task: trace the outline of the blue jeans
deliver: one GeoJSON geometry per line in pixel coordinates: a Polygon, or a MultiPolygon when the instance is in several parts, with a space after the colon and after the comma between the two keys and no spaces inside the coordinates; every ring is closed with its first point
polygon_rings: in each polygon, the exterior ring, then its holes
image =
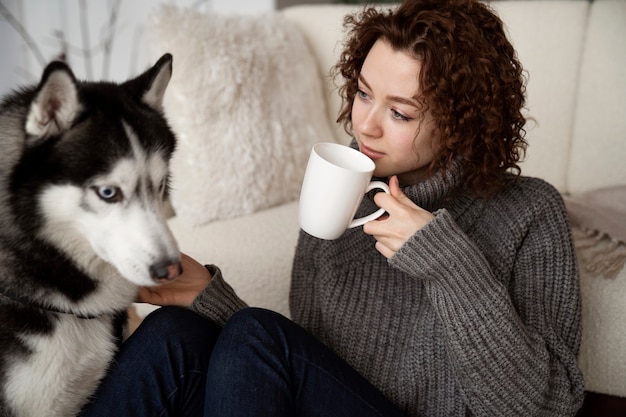
{"type": "Polygon", "coordinates": [[[139,327],[123,344],[115,360],[93,398],[80,415],[84,417],[140,416],[202,416],[203,411],[206,381],[206,372],[213,347],[221,331],[220,327],[183,308],[171,307],[163,307],[148,315],[139,327]]]}
{"type": "Polygon", "coordinates": [[[234,314],[222,329],[183,309],[161,308],[146,318],[138,330],[124,345],[115,364],[83,416],[218,416],[222,417],[253,416],[374,416],[405,417],[387,398],[322,343],[296,324],[279,314],[267,310],[252,308],[234,314]]]}

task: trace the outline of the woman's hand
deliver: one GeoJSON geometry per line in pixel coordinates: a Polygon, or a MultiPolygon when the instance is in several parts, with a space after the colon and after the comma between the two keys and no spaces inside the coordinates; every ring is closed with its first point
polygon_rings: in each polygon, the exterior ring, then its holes
{"type": "Polygon", "coordinates": [[[383,216],[376,220],[368,222],[364,226],[364,232],[375,237],[377,241],[376,248],[381,254],[387,258],[391,258],[404,243],[416,232],[422,228],[435,217],[433,214],[423,209],[415,204],[400,190],[398,178],[394,176],[390,178],[390,194],[384,193],[379,193],[375,195],[374,200],[377,205],[387,211],[388,215],[383,216]]]}
{"type": "Polygon", "coordinates": [[[211,275],[205,267],[192,258],[185,254],[181,254],[181,258],[183,273],[176,280],[158,286],[146,287],[140,287],[137,298],[137,302],[148,303],[161,306],[170,305],[181,306],[185,307],[190,305],[200,292],[204,289],[211,279],[211,275]]]}

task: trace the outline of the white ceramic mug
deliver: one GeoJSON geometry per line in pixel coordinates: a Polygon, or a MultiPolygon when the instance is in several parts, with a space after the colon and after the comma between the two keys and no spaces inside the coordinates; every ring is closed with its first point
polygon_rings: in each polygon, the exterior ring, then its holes
{"type": "Polygon", "coordinates": [[[381,216],[386,211],[382,208],[367,216],[357,219],[353,219],[356,212],[365,193],[378,187],[389,194],[389,186],[382,181],[371,181],[375,166],[374,162],[368,157],[357,150],[340,144],[323,142],[315,144],[311,151],[301,190],[299,204],[299,219],[300,227],[310,235],[323,239],[336,239],[348,228],[356,227],[381,216]]]}

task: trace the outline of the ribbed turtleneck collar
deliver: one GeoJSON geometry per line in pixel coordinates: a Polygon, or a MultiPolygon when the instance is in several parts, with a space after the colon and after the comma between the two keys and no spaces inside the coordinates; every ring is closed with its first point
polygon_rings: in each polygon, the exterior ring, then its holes
{"type": "Polygon", "coordinates": [[[443,207],[450,208],[450,205],[454,206],[462,201],[457,202],[458,198],[467,194],[462,185],[462,167],[460,163],[455,163],[451,169],[447,173],[445,181],[442,171],[438,171],[431,176],[414,185],[408,186],[402,188],[403,192],[415,203],[426,210],[433,212],[443,207]]]}

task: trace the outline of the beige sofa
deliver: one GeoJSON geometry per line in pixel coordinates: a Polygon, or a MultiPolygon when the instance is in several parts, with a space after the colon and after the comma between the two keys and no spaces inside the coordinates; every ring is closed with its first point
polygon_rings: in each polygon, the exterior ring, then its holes
{"type": "MultiPolygon", "coordinates": [[[[167,8],[156,12],[153,49],[156,56],[168,50],[174,54],[174,77],[166,97],[166,112],[180,139],[177,159],[173,163],[173,205],[177,214],[169,222],[182,250],[204,262],[220,265],[227,280],[250,305],[266,307],[288,315],[288,291],[292,258],[299,230],[297,220],[297,189],[311,144],[323,140],[348,143],[349,139],[334,123],[339,101],[327,74],[337,55],[343,16],[357,6],[319,5],[291,7],[277,12],[278,16],[234,17],[201,16],[194,12],[167,8]],[[260,201],[248,195],[251,188],[273,196],[271,201],[260,201]],[[238,185],[236,180],[250,177],[256,181],[238,185]],[[258,156],[245,154],[250,147],[258,156]],[[279,188],[286,193],[274,196],[279,188]],[[253,126],[245,121],[248,113],[253,126]],[[298,96],[303,102],[290,102],[298,96]],[[234,53],[237,61],[228,62],[234,53]]],[[[528,126],[529,152],[522,167],[524,174],[546,178],[566,196],[626,184],[626,13],[626,1],[493,1],[529,74],[527,113],[536,120],[528,126]]],[[[615,278],[592,276],[583,270],[581,277],[584,333],[580,361],[590,391],[626,397],[626,275],[623,269],[615,278]]]]}

